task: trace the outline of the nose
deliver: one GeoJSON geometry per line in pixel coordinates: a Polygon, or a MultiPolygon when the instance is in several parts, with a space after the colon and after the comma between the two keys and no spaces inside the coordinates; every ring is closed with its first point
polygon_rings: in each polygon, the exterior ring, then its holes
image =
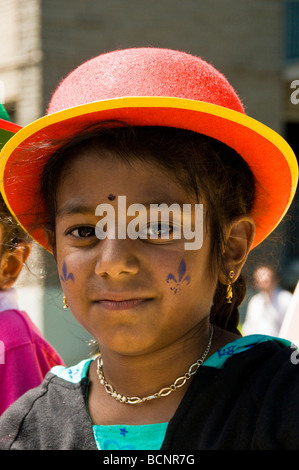
{"type": "Polygon", "coordinates": [[[95,268],[95,272],[98,276],[115,278],[127,274],[137,274],[139,271],[139,261],[137,256],[132,249],[132,241],[125,239],[107,239],[100,241],[99,253],[95,268]]]}

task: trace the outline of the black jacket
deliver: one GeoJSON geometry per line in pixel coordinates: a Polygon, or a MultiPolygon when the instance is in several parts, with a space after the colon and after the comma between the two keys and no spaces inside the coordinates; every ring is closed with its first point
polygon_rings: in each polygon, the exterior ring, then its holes
{"type": "MultiPolygon", "coordinates": [[[[293,349],[272,341],[267,341],[229,358],[222,369],[204,366],[200,367],[168,427],[161,450],[188,450],[219,449],[223,450],[254,449],[276,450],[281,449],[299,449],[299,366],[293,349]]],[[[25,394],[6,411],[0,419],[0,450],[9,449],[68,450],[97,450],[86,406],[86,397],[88,385],[88,377],[77,384],[70,383],[49,372],[41,385],[25,394]]]]}

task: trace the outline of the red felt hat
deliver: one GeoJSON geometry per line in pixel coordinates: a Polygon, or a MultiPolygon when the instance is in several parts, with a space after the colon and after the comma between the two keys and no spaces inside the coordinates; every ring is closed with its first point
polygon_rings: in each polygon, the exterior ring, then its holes
{"type": "Polygon", "coordinates": [[[119,120],[135,126],[166,126],[186,129],[205,134],[223,142],[237,151],[249,165],[258,182],[256,200],[251,214],[256,224],[256,232],[253,247],[259,244],[278,224],[285,214],[294,196],[298,179],[298,168],[295,155],[284,139],[271,129],[246,115],[237,94],[222,74],[200,58],[182,52],[156,48],[132,48],[103,54],[86,62],[73,71],[61,82],[53,96],[46,116],[25,127],[7,143],[2,152],[0,175],[3,196],[10,209],[23,227],[38,243],[47,248],[43,229],[33,224],[37,213],[42,214],[44,209],[36,206],[36,192],[44,165],[50,157],[49,151],[38,150],[38,146],[47,140],[70,137],[89,125],[105,120],[119,120]],[[23,149],[36,148],[34,157],[23,149]]]}

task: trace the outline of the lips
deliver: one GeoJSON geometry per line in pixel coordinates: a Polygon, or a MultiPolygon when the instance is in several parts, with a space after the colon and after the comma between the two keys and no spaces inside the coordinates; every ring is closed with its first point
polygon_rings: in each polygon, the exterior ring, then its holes
{"type": "Polygon", "coordinates": [[[127,299],[129,300],[118,301],[106,300],[102,300],[98,302],[101,305],[106,309],[109,310],[126,310],[131,309],[147,301],[147,299],[127,299]]]}
{"type": "Polygon", "coordinates": [[[134,308],[152,299],[148,297],[134,297],[134,295],[125,295],[122,293],[118,294],[117,292],[112,294],[102,295],[100,299],[95,302],[108,310],[126,310],[134,308]]]}

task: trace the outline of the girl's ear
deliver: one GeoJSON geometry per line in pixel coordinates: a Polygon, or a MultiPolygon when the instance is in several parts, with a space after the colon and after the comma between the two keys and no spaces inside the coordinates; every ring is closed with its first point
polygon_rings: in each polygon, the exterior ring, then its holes
{"type": "Polygon", "coordinates": [[[223,256],[225,265],[227,269],[227,273],[222,274],[223,279],[220,279],[222,283],[226,284],[228,274],[231,270],[234,271],[233,282],[237,279],[248,256],[255,234],[255,224],[251,216],[246,214],[236,217],[228,226],[223,256]]]}
{"type": "Polygon", "coordinates": [[[17,280],[25,263],[29,256],[31,251],[31,243],[21,242],[12,250],[5,250],[1,257],[0,264],[0,289],[4,290],[10,288],[17,280]]]}

